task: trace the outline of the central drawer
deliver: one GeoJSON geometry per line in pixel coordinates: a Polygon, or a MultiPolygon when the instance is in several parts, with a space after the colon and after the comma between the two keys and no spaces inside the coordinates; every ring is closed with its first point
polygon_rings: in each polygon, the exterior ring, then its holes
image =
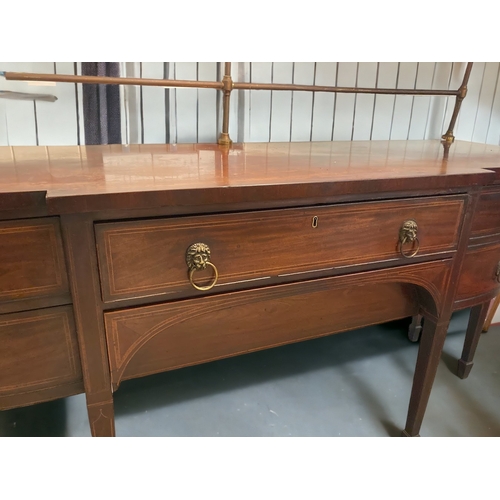
{"type": "MultiPolygon", "coordinates": [[[[121,380],[129,379],[295,342],[314,338],[373,324],[414,315],[419,311],[414,288],[404,283],[370,283],[362,286],[342,287],[336,282],[343,277],[330,277],[321,279],[229,293],[104,313],[112,384],[116,390],[121,380]],[[360,315],[360,303],[365,307],[360,315]]],[[[428,270],[439,273],[443,267],[428,270]]]]}
{"type": "MultiPolygon", "coordinates": [[[[180,217],[107,223],[98,223],[95,227],[103,301],[108,303],[127,299],[163,295],[167,298],[200,294],[190,283],[185,251],[194,243],[203,243],[209,246],[212,266],[192,274],[192,278],[199,284],[213,283],[216,268],[219,276],[214,290],[244,282],[263,283],[269,278],[295,276],[316,271],[332,271],[382,261],[402,261],[406,263],[411,260],[401,255],[400,230],[405,221],[412,220],[418,224],[418,257],[455,251],[464,209],[464,196],[448,196],[446,197],[346,204],[340,205],[217,215],[180,217]]],[[[410,256],[416,250],[416,244],[406,244],[402,250],[410,256]]]]}

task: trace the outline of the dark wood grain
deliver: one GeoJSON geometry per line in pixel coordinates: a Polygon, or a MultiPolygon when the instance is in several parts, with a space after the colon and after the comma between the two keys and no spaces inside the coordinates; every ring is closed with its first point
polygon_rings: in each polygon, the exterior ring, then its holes
{"type": "Polygon", "coordinates": [[[500,283],[497,279],[496,273],[500,264],[500,243],[469,248],[466,253],[460,274],[457,292],[455,297],[456,307],[460,307],[460,302],[466,300],[489,295],[495,296],[500,287],[500,283]]]}
{"type": "Polygon", "coordinates": [[[466,202],[463,223],[460,230],[457,252],[451,264],[449,278],[444,287],[440,289],[443,295],[442,301],[434,311],[425,306],[420,308],[420,314],[423,319],[423,325],[420,337],[420,344],[414,374],[405,428],[402,435],[410,437],[419,436],[420,430],[431,393],[433,383],[437,372],[446,335],[453,310],[457,286],[467,248],[473,216],[478,202],[478,188],[473,187],[469,191],[466,202]]]}
{"type": "Polygon", "coordinates": [[[4,301],[0,301],[0,314],[46,308],[71,304],[71,296],[69,290],[63,294],[50,296],[21,299],[6,302],[4,301]]]}
{"type": "Polygon", "coordinates": [[[184,302],[180,308],[172,304],[159,305],[153,310],[147,308],[121,313],[109,313],[105,315],[109,348],[114,350],[110,357],[113,383],[118,384],[121,378],[127,379],[263,349],[409,316],[415,312],[417,307],[414,293],[403,284],[369,285],[355,288],[350,294],[344,289],[330,289],[322,287],[312,292],[305,282],[289,286],[288,294],[270,295],[263,290],[256,293],[244,292],[247,296],[239,300],[230,295],[219,296],[209,303],[200,303],[196,299],[184,302]],[[364,303],[368,312],[360,316],[357,303],[364,303]],[[125,367],[120,361],[128,361],[129,350],[135,353],[125,367]]]}
{"type": "MultiPolygon", "coordinates": [[[[476,305],[498,292],[494,274],[500,255],[498,204],[500,172],[500,148],[456,141],[445,160],[440,141],[380,141],[343,143],[237,144],[228,149],[214,145],[167,145],[0,148],[0,268],[6,277],[0,286],[0,326],[4,320],[8,349],[0,352],[0,387],[5,380],[0,406],[6,408],[80,392],[84,383],[92,435],[114,436],[113,390],[121,380],[342,331],[405,316],[422,315],[425,319],[411,395],[405,435],[419,435],[452,311],[465,304],[476,305]],[[190,244],[200,241],[209,244],[221,280],[213,292],[199,294],[188,284],[185,251],[190,244]],[[398,232],[404,219],[416,219],[421,249],[415,259],[405,259],[398,254],[398,232]],[[70,338],[74,358],[79,354],[81,375],[69,377],[64,339],[70,338]],[[58,309],[75,320],[75,328],[62,328],[46,319],[58,309]],[[31,359],[44,353],[57,357],[50,373],[31,359]],[[35,319],[26,331],[9,318],[35,319]],[[318,216],[318,228],[311,227],[313,217],[318,216]],[[61,219],[64,247],[59,232],[59,215],[61,219]]],[[[470,330],[475,332],[480,315],[473,315],[470,330]]],[[[470,365],[474,349],[469,349],[466,358],[470,365]]]]}
{"type": "Polygon", "coordinates": [[[107,352],[104,333],[103,316],[100,302],[96,255],[92,219],[78,216],[63,216],[62,221],[65,247],[70,275],[70,281],[75,313],[75,320],[80,352],[89,419],[91,430],[93,436],[114,436],[114,414],[107,352]]]}
{"type": "Polygon", "coordinates": [[[279,200],[283,203],[299,199],[331,200],[335,196],[411,190],[449,189],[484,184],[494,180],[496,172],[486,170],[500,167],[498,147],[456,141],[450,149],[448,159],[443,160],[443,148],[439,141],[358,141],[352,142],[236,144],[229,149],[211,144],[153,145],[121,145],[74,147],[20,147],[0,148],[0,168],[2,172],[2,192],[43,190],[47,191],[47,206],[50,213],[88,212],[117,209],[135,209],[161,207],[218,205],[221,209],[228,204],[258,202],[262,205],[279,200]]]}
{"type": "Polygon", "coordinates": [[[24,407],[57,399],[64,398],[83,393],[84,389],[83,380],[79,380],[72,383],[64,383],[64,384],[52,387],[41,388],[31,392],[16,392],[5,395],[0,394],[0,410],[7,410],[20,407],[24,407]]]}
{"type": "Polygon", "coordinates": [[[468,377],[472,368],[474,355],[482,332],[483,325],[487,315],[489,304],[489,300],[472,308],[470,314],[463,350],[457,366],[457,373],[460,378],[464,379],[468,377]]]}
{"type": "Polygon", "coordinates": [[[474,240],[479,240],[482,238],[494,235],[498,241],[500,238],[500,191],[497,187],[496,189],[489,188],[481,194],[472,224],[471,237],[474,240]]]}
{"type": "Polygon", "coordinates": [[[2,278],[0,282],[0,301],[4,302],[65,294],[69,294],[67,275],[63,252],[58,217],[16,221],[0,222],[0,274],[2,278]]]}
{"type": "MultiPolygon", "coordinates": [[[[97,224],[96,230],[103,297],[105,302],[148,296],[158,296],[168,294],[168,298],[201,294],[189,284],[185,255],[187,249],[192,243],[201,242],[208,244],[211,250],[211,260],[217,267],[220,276],[213,291],[222,291],[239,282],[245,282],[249,285],[267,284],[265,280],[274,277],[305,278],[314,271],[347,272],[350,266],[358,267],[371,262],[412,261],[402,256],[398,248],[399,230],[405,220],[415,219],[419,226],[418,233],[420,244],[419,257],[454,250],[457,244],[457,236],[461,224],[464,201],[463,197],[441,197],[422,200],[401,200],[389,202],[350,204],[326,207],[231,214],[219,216],[191,217],[106,224],[97,224]],[[317,227],[312,226],[313,217],[317,217],[317,227]]],[[[212,269],[196,272],[196,280],[201,283],[210,282],[212,269]]]]}
{"type": "Polygon", "coordinates": [[[435,318],[426,314],[424,320],[412,389],[407,420],[403,435],[410,437],[419,436],[421,426],[434,380],[437,370],[449,323],[449,317],[440,322],[435,318]]]}
{"type": "Polygon", "coordinates": [[[1,192],[0,188],[0,220],[39,217],[48,215],[46,204],[46,191],[7,192],[1,192]]]}
{"type": "Polygon", "coordinates": [[[422,327],[423,316],[420,314],[416,314],[418,315],[412,316],[411,322],[408,329],[408,337],[411,342],[417,342],[420,338],[422,327]]]}
{"type": "Polygon", "coordinates": [[[128,310],[105,313],[106,330],[113,382],[116,386],[122,378],[129,378],[291,342],[307,339],[412,315],[418,310],[417,289],[422,287],[431,295],[437,308],[441,305],[441,291],[449,278],[450,261],[445,260],[393,269],[316,280],[188,300],[128,310]],[[359,307],[360,303],[364,304],[361,312],[359,307]]]}
{"type": "Polygon", "coordinates": [[[12,399],[21,395],[29,402],[44,400],[40,393],[52,389],[60,387],[59,396],[73,394],[75,385],[82,389],[82,374],[72,310],[70,305],[42,310],[3,315],[0,316],[0,406],[5,409],[14,405],[12,399]],[[68,392],[64,393],[66,387],[68,392]]]}

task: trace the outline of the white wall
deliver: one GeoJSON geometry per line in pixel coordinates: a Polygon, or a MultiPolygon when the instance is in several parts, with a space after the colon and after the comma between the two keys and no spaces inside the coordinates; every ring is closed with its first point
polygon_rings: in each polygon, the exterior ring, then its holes
{"type": "MultiPolygon", "coordinates": [[[[83,113],[81,107],[81,85],[69,84],[55,84],[39,82],[20,82],[8,81],[0,76],[0,90],[6,90],[33,93],[44,93],[54,95],[59,99],[55,102],[14,101],[0,98],[0,145],[75,145],[83,142],[83,113]]],[[[75,63],[56,63],[52,62],[40,63],[2,63],[0,65],[0,70],[5,71],[48,73],[75,74],[75,63]]],[[[76,70],[80,71],[80,64],[76,70]]]]}
{"type": "MultiPolygon", "coordinates": [[[[364,95],[276,91],[238,91],[232,93],[230,121],[230,137],[237,142],[280,141],[413,139],[438,139],[447,128],[455,98],[443,97],[364,95]]],[[[220,97],[214,89],[166,89],[155,87],[137,87],[123,86],[122,91],[122,141],[131,143],[198,142],[215,142],[220,128],[220,97]]],[[[409,88],[455,89],[459,87],[466,63],[345,63],[278,62],[254,63],[235,62],[232,66],[233,80],[239,81],[409,88]]],[[[84,143],[81,85],[61,83],[50,86],[8,81],[0,77],[0,90],[52,93],[59,98],[55,103],[0,100],[0,145],[68,145],[84,143]]],[[[469,93],[463,104],[455,132],[457,139],[500,145],[500,92],[499,77],[500,63],[475,63],[469,83],[469,93]]],[[[122,63],[122,75],[197,80],[215,80],[220,78],[222,67],[216,63],[149,63],[122,63]]],[[[79,63],[0,63],[0,70],[72,74],[80,71],[79,63]]]]}

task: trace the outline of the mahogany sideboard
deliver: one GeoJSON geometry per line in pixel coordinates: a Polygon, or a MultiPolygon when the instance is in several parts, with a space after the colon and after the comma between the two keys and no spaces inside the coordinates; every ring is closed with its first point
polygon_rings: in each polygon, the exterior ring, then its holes
{"type": "Polygon", "coordinates": [[[0,409],[7,409],[85,392],[92,436],[114,436],[113,394],[124,380],[420,314],[424,320],[404,436],[418,436],[453,310],[472,307],[460,373],[465,377],[472,366],[472,359],[489,301],[500,291],[500,147],[456,141],[447,151],[439,141],[375,141],[355,142],[236,144],[230,147],[202,144],[64,147],[1,147],[0,157],[0,409]]]}

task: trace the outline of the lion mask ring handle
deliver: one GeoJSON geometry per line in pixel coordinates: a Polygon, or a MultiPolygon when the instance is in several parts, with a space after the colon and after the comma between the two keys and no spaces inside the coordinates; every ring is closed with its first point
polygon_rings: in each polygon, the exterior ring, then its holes
{"type": "Polygon", "coordinates": [[[191,284],[196,290],[205,291],[212,289],[218,281],[218,271],[215,265],[210,260],[210,248],[205,243],[195,243],[190,245],[186,252],[186,263],[188,267],[188,276],[191,284]],[[206,269],[207,266],[211,267],[215,273],[212,281],[209,285],[203,286],[199,286],[194,282],[193,277],[195,271],[206,269]]]}
{"type": "Polygon", "coordinates": [[[411,258],[417,255],[420,247],[420,243],[417,236],[418,226],[415,220],[410,219],[404,222],[399,232],[399,251],[403,257],[407,258],[411,258]],[[412,244],[410,253],[405,253],[403,247],[407,242],[412,244]]]}

